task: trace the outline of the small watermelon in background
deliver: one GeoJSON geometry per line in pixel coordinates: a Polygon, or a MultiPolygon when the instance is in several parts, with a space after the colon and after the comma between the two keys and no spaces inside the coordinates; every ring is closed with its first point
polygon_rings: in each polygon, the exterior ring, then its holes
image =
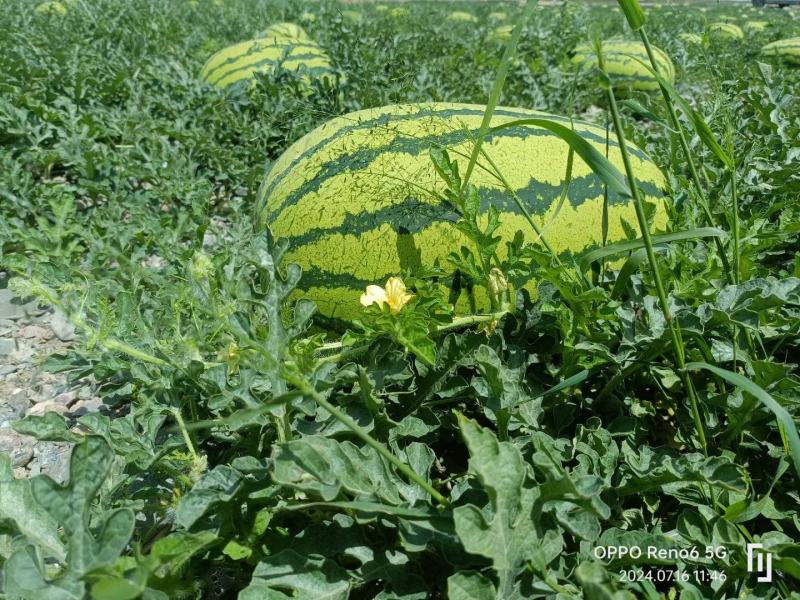
{"type": "Polygon", "coordinates": [[[776,56],[781,58],[790,63],[796,64],[800,64],[800,37],[795,37],[772,42],[764,46],[761,51],[762,55],[767,56],[776,56]]]}
{"type": "Polygon", "coordinates": [[[491,22],[499,23],[505,21],[508,17],[507,12],[492,12],[488,14],[487,19],[491,22]]]}
{"type": "Polygon", "coordinates": [[[701,35],[694,33],[678,33],[678,38],[688,44],[699,45],[703,45],[703,38],[701,35]]]}
{"type": "Polygon", "coordinates": [[[245,41],[223,49],[211,56],[201,70],[200,77],[208,83],[223,88],[245,82],[251,83],[256,73],[270,73],[279,68],[299,74],[301,80],[310,88],[311,80],[329,79],[332,84],[337,77],[328,56],[315,42],[271,35],[267,38],[245,41]]]}
{"type": "MultiPolygon", "coordinates": [[[[485,107],[481,105],[435,103],[396,105],[359,111],[330,120],[296,142],[273,163],[259,192],[257,215],[259,227],[268,226],[276,237],[289,240],[287,260],[301,265],[304,273],[295,296],[313,299],[324,315],[348,319],[361,314],[359,298],[367,285],[384,283],[388,277],[438,264],[448,269],[447,255],[470,243],[454,226],[459,217],[452,205],[441,200],[442,184],[429,155],[430,148],[446,148],[464,173],[474,137],[479,130],[485,107]]],[[[488,136],[483,147],[536,220],[546,230],[545,237],[557,253],[574,254],[603,243],[604,185],[583,161],[576,156],[567,201],[558,209],[565,179],[569,145],[546,129],[520,124],[488,136]]],[[[535,237],[528,222],[496,176],[478,167],[470,181],[478,188],[484,212],[493,204],[501,214],[498,235],[510,242],[519,229],[531,241],[535,237]]],[[[654,208],[654,228],[665,229],[668,215],[662,193],[665,183],[662,173],[640,149],[629,145],[640,188],[654,208]]],[[[608,242],[626,239],[624,223],[637,229],[635,210],[630,199],[611,194],[608,206],[608,242]]],[[[531,110],[497,107],[492,120],[492,127],[525,118],[551,118],[569,126],[572,120],[531,110]]],[[[605,155],[607,139],[605,129],[575,120],[574,129],[605,155]]],[[[609,141],[609,160],[622,171],[621,157],[613,135],[609,141]]],[[[455,307],[461,312],[469,311],[468,297],[462,293],[455,307]]],[[[476,288],[477,308],[488,308],[488,299],[476,288]]],[[[525,286],[535,292],[534,281],[525,286]]]]}
{"type": "Polygon", "coordinates": [[[408,16],[409,12],[407,8],[403,7],[384,5],[377,5],[375,8],[376,11],[385,13],[395,18],[399,18],[403,17],[408,16]]]}
{"type": "Polygon", "coordinates": [[[478,18],[474,15],[464,11],[454,11],[446,18],[451,21],[470,23],[478,23],[478,18]]]}
{"type": "MultiPolygon", "coordinates": [[[[635,41],[617,40],[603,41],[602,49],[606,71],[609,75],[615,88],[627,88],[643,91],[655,91],[659,89],[658,82],[645,65],[651,65],[644,44],[635,41]]],[[[593,69],[597,67],[597,58],[592,47],[588,45],[581,45],[575,49],[572,63],[583,69],[593,69]]],[[[668,55],[660,49],[653,47],[660,74],[670,82],[674,82],[675,76],[675,68],[668,55]]]]}
{"type": "Polygon", "coordinates": [[[493,30],[489,35],[489,39],[493,41],[505,43],[511,39],[513,31],[513,25],[501,25],[493,30]]]}
{"type": "Polygon", "coordinates": [[[66,6],[62,2],[56,1],[48,1],[37,5],[33,11],[40,14],[58,15],[62,15],[66,14],[67,10],[66,6]]]}
{"type": "Polygon", "coordinates": [[[744,32],[739,26],[731,23],[717,22],[711,24],[709,27],[709,31],[716,36],[720,38],[732,40],[744,39],[744,32]]]}
{"type": "Polygon", "coordinates": [[[305,22],[308,23],[312,23],[316,22],[317,18],[316,14],[309,11],[304,11],[300,16],[300,20],[305,22]]]}
{"type": "Polygon", "coordinates": [[[344,19],[352,23],[356,23],[362,21],[363,17],[362,13],[354,10],[345,10],[340,13],[344,19]]]}
{"type": "Polygon", "coordinates": [[[260,37],[267,38],[275,37],[278,38],[286,38],[310,42],[311,38],[304,29],[295,23],[287,22],[281,22],[270,25],[260,37]]]}
{"type": "Polygon", "coordinates": [[[749,31],[756,32],[762,32],[766,30],[769,26],[769,21],[748,21],[744,24],[744,28],[749,31]]]}

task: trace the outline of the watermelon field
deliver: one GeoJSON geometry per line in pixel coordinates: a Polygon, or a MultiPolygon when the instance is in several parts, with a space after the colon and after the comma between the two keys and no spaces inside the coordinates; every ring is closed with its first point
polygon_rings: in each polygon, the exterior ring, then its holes
{"type": "Polygon", "coordinates": [[[245,600],[800,599],[800,8],[752,7],[749,3],[415,2],[386,3],[283,0],[0,0],[0,598],[11,600],[239,599],[245,600]]]}

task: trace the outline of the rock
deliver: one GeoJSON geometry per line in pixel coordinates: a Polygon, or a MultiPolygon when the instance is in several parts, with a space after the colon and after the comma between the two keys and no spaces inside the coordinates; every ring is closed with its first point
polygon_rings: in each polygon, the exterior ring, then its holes
{"type": "Polygon", "coordinates": [[[26,339],[35,339],[48,340],[52,338],[54,334],[52,330],[48,328],[37,325],[28,325],[21,328],[18,333],[19,337],[26,339]]]}
{"type": "Polygon", "coordinates": [[[4,453],[10,456],[13,468],[21,467],[27,465],[32,459],[36,442],[35,438],[18,433],[10,429],[0,429],[0,452],[4,453]]]}
{"type": "Polygon", "coordinates": [[[4,365],[0,366],[0,377],[2,377],[14,373],[18,369],[19,365],[13,364],[4,365]]]}
{"type": "Polygon", "coordinates": [[[26,303],[13,295],[9,288],[0,289],[0,319],[9,319],[13,320],[21,318],[32,313],[38,312],[38,304],[36,300],[30,301],[26,303]]]}
{"type": "Polygon", "coordinates": [[[31,477],[41,473],[48,475],[54,480],[60,484],[66,483],[69,478],[69,467],[72,444],[64,442],[38,442],[35,446],[33,451],[34,457],[29,466],[31,477]]]}
{"type": "Polygon", "coordinates": [[[52,402],[63,405],[68,407],[75,403],[78,397],[78,392],[73,390],[56,395],[53,399],[52,402]]]}
{"type": "Polygon", "coordinates": [[[217,236],[214,234],[206,231],[203,238],[202,244],[203,250],[209,250],[217,244],[217,236]]]}
{"type": "Polygon", "coordinates": [[[58,339],[64,342],[75,340],[75,328],[68,320],[63,312],[56,308],[50,319],[50,326],[58,339]]]}
{"type": "Polygon", "coordinates": [[[72,406],[70,412],[71,416],[80,416],[92,412],[98,412],[105,406],[102,400],[98,396],[84,400],[80,400],[72,406]]]}
{"type": "Polygon", "coordinates": [[[157,255],[151,255],[141,261],[141,265],[146,268],[149,268],[155,270],[162,270],[167,267],[169,263],[164,259],[157,255]]]}
{"type": "Polygon", "coordinates": [[[53,401],[44,401],[36,404],[27,411],[26,416],[40,416],[48,412],[55,412],[61,415],[66,414],[69,410],[67,406],[53,401]]]}
{"type": "Polygon", "coordinates": [[[14,321],[7,319],[0,319],[0,336],[6,336],[10,333],[16,329],[14,321]]]}
{"type": "Polygon", "coordinates": [[[35,354],[35,350],[31,346],[25,345],[20,345],[18,349],[13,352],[8,356],[8,360],[12,363],[26,363],[31,362],[35,354]]]}
{"type": "Polygon", "coordinates": [[[0,356],[5,356],[10,354],[16,350],[16,341],[12,338],[0,338],[0,356]]]}
{"type": "Polygon", "coordinates": [[[9,425],[11,421],[21,418],[25,413],[29,406],[29,402],[27,398],[27,392],[21,388],[17,388],[4,399],[0,397],[0,427],[4,427],[9,425]]]}

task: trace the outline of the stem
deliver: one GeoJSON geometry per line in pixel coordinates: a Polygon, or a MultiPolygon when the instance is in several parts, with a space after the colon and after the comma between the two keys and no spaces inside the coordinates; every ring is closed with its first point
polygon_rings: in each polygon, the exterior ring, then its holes
{"type": "MultiPolygon", "coordinates": [[[[730,170],[731,182],[730,180],[733,215],[732,213],[733,245],[733,261],[734,259],[733,272],[734,282],[737,286],[740,281],[740,250],[738,196],[737,192],[736,177],[735,157],[733,153],[733,144],[730,138],[730,131],[728,131],[729,143],[729,150],[732,160],[733,166],[730,170]]],[[[736,323],[732,323],[732,338],[733,360],[734,370],[736,369],[738,354],[738,348],[737,339],[738,327],[736,323]]],[[[753,349],[751,339],[746,334],[746,339],[751,350],[753,349]]],[[[747,334],[746,328],[744,333],[747,334]]]]}
{"type": "MultiPolygon", "coordinates": [[[[685,369],[686,364],[681,330],[679,324],[674,322],[674,318],[669,308],[668,299],[653,246],[645,211],[637,185],[627,148],[627,143],[613,89],[610,84],[607,93],[613,121],[619,144],[622,159],[629,184],[642,237],[662,311],[669,329],[675,358],[689,398],[696,429],[703,452],[707,455],[707,443],[702,419],[700,415],[696,390],[688,373],[685,369]]],[[[598,51],[598,65],[601,72],[605,73],[602,51],[598,51]]]]}
{"type": "Polygon", "coordinates": [[[392,454],[389,450],[371,436],[361,427],[346,415],[320,395],[308,382],[304,377],[296,375],[291,372],[284,372],[285,379],[305,395],[311,398],[367,444],[375,450],[400,471],[429,494],[440,504],[444,506],[449,505],[449,501],[411,468],[392,454]]]}
{"type": "Polygon", "coordinates": [[[175,418],[177,422],[182,435],[187,446],[193,458],[197,458],[198,456],[188,432],[186,426],[179,409],[175,408],[172,411],[175,418]]]}
{"type": "Polygon", "coordinates": [[[472,325],[500,319],[511,311],[505,310],[497,312],[479,315],[472,315],[460,317],[456,317],[451,323],[444,325],[435,328],[434,333],[438,333],[469,326],[472,325]]]}
{"type": "Polygon", "coordinates": [[[564,267],[564,266],[558,255],[545,238],[543,229],[536,224],[527,208],[519,196],[499,169],[489,155],[484,152],[483,155],[493,170],[492,174],[499,179],[502,184],[511,195],[515,203],[536,234],[537,238],[551,255],[554,260],[559,267],[564,267]]]}
{"type": "MultiPolygon", "coordinates": [[[[445,332],[450,330],[499,319],[507,314],[511,311],[505,310],[486,314],[462,316],[454,318],[452,322],[435,328],[433,333],[445,332]]],[[[342,348],[344,342],[340,341],[326,343],[318,348],[317,352],[337,349],[342,348]]]]}
{"type": "Polygon", "coordinates": [[[474,147],[463,179],[461,193],[465,191],[476,162],[480,153],[483,140],[489,128],[494,109],[499,101],[511,61],[516,51],[524,24],[529,22],[536,0],[528,0],[523,14],[514,27],[511,38],[506,47],[495,77],[476,142],[474,147]]]}
{"type": "Polygon", "coordinates": [[[731,180],[731,191],[733,212],[732,219],[733,238],[734,250],[733,254],[734,260],[734,283],[738,285],[740,281],[740,231],[738,209],[738,196],[736,180],[736,169],[735,164],[730,172],[731,180]]]}
{"type": "Polygon", "coordinates": [[[147,353],[119,340],[115,338],[105,336],[100,337],[100,331],[95,328],[79,316],[68,312],[58,297],[47,288],[36,281],[31,281],[35,287],[35,291],[51,305],[60,309],[67,317],[71,324],[85,333],[90,337],[96,337],[96,344],[97,343],[109,350],[118,351],[141,361],[161,366],[165,366],[169,364],[167,361],[147,353]]]}
{"type": "MultiPolygon", "coordinates": [[[[688,144],[685,131],[678,117],[669,93],[659,82],[659,87],[669,114],[671,124],[678,134],[681,147],[686,160],[698,200],[708,225],[713,226],[714,220],[694,160],[688,144]]],[[[714,242],[721,260],[726,281],[730,284],[739,282],[739,260],[738,219],[738,201],[736,197],[735,176],[735,166],[731,171],[733,204],[735,213],[734,218],[734,267],[731,266],[722,242],[719,238],[714,238],[714,242]]],[[[640,36],[648,55],[653,70],[660,74],[657,61],[645,29],[643,26],[639,31],[640,36]]],[[[755,346],[749,330],[742,330],[751,355],[756,356],[755,346]]],[[[707,186],[709,184],[707,175],[704,170],[703,174],[707,186]]],[[[734,338],[736,337],[736,327],[734,327],[734,338]]],[[[736,345],[734,340],[734,350],[736,345]]]]}

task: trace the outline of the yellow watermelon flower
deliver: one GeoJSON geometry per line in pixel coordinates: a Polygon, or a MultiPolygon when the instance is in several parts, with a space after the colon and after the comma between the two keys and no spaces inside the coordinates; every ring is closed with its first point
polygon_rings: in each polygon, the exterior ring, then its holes
{"type": "Polygon", "coordinates": [[[407,293],[405,285],[401,279],[396,277],[392,277],[388,279],[384,289],[376,285],[368,285],[365,293],[361,295],[360,301],[363,306],[367,307],[373,304],[377,304],[381,307],[386,303],[393,314],[397,314],[414,296],[411,294],[407,293]]]}

